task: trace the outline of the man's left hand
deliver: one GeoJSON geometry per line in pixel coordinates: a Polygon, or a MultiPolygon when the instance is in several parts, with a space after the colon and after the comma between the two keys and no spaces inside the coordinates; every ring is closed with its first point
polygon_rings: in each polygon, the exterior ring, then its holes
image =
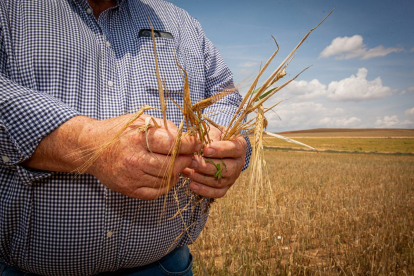
{"type": "Polygon", "coordinates": [[[193,180],[191,181],[189,188],[199,195],[211,198],[219,198],[224,196],[228,190],[235,182],[239,176],[245,163],[245,159],[247,144],[245,139],[241,136],[235,139],[226,141],[221,141],[222,132],[218,129],[212,126],[209,133],[212,142],[203,148],[204,156],[194,155],[190,167],[183,170],[183,174],[193,180]]]}

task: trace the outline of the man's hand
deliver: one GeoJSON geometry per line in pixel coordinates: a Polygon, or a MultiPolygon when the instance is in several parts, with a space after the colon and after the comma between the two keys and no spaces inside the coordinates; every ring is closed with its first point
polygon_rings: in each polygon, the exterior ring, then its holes
{"type": "MultiPolygon", "coordinates": [[[[139,132],[137,128],[144,125],[147,115],[143,115],[121,134],[119,141],[103,152],[100,156],[86,171],[96,177],[107,187],[115,191],[131,197],[147,200],[156,198],[166,193],[179,179],[178,174],[192,163],[192,154],[201,149],[201,143],[194,137],[186,137],[181,140],[181,147],[175,161],[170,186],[168,187],[166,181],[167,167],[171,159],[170,155],[177,133],[177,128],[172,122],[168,122],[168,131],[163,128],[150,128],[146,132],[139,132]]],[[[86,153],[94,150],[114,137],[133,115],[126,115],[102,121],[93,120],[85,117],[71,119],[42,140],[34,154],[24,165],[37,169],[67,172],[73,171],[85,163],[88,159],[86,153]]],[[[159,125],[163,124],[161,119],[156,119],[159,125]]]]}
{"type": "Polygon", "coordinates": [[[211,126],[209,134],[213,142],[208,145],[203,149],[204,157],[194,155],[190,166],[183,171],[183,174],[192,179],[190,185],[190,189],[202,196],[212,198],[218,198],[223,197],[239,176],[245,163],[245,158],[247,143],[243,137],[238,137],[237,139],[226,141],[221,141],[221,131],[216,128],[211,126]],[[216,172],[221,169],[220,173],[216,172]]]}

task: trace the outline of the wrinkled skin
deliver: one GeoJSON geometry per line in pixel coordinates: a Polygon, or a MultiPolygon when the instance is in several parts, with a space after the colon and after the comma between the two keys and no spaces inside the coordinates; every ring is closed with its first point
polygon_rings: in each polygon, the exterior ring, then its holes
{"type": "Polygon", "coordinates": [[[212,198],[219,198],[224,196],[228,190],[235,182],[239,176],[245,163],[245,159],[247,144],[243,137],[239,137],[233,140],[225,141],[221,141],[221,131],[214,127],[211,127],[209,134],[213,142],[209,144],[203,149],[204,157],[196,155],[194,156],[190,166],[183,171],[184,175],[192,179],[190,185],[190,189],[202,196],[212,198]],[[213,175],[217,172],[216,166],[212,163],[221,164],[222,168],[220,180],[213,175]],[[206,162],[206,158],[210,159],[212,162],[206,162]],[[222,163],[223,161],[226,165],[226,168],[222,163]]]}
{"type": "MultiPolygon", "coordinates": [[[[112,146],[106,149],[86,171],[100,180],[104,186],[130,197],[146,200],[154,199],[168,192],[172,185],[179,180],[179,172],[192,179],[189,188],[203,197],[218,198],[224,196],[237,179],[245,162],[246,143],[243,137],[228,141],[221,141],[221,133],[217,128],[211,127],[209,134],[213,142],[203,148],[204,156],[213,162],[208,162],[202,157],[193,154],[201,150],[202,146],[199,140],[191,136],[183,136],[180,148],[175,160],[169,187],[165,180],[167,166],[171,161],[171,153],[177,133],[177,128],[172,122],[168,121],[168,131],[163,126],[163,120],[155,119],[162,128],[149,127],[145,133],[137,129],[143,126],[148,115],[141,115],[132,125],[122,132],[119,140],[112,146]],[[220,179],[213,177],[217,170],[213,163],[220,163],[225,162],[227,169],[223,166],[220,179]]],[[[116,135],[134,115],[129,114],[101,121],[81,116],[75,117],[69,120],[42,139],[33,155],[22,164],[28,168],[62,172],[73,172],[86,163],[91,153],[116,135]]]]}
{"type": "MultiPolygon", "coordinates": [[[[143,115],[124,131],[119,140],[115,145],[107,149],[103,153],[92,165],[86,172],[96,177],[107,187],[115,191],[131,197],[147,200],[156,198],[168,192],[171,187],[167,185],[166,176],[166,169],[171,160],[170,154],[177,136],[177,128],[172,122],[168,121],[168,131],[163,127],[159,128],[151,127],[145,132],[138,131],[136,127],[143,126],[147,115],[143,115]]],[[[184,137],[181,141],[181,146],[173,166],[171,183],[176,183],[179,179],[179,173],[191,164],[193,152],[201,149],[201,143],[194,137],[184,137]]],[[[103,137],[96,140],[94,144],[102,145],[108,137],[112,137],[118,127],[124,125],[126,120],[120,117],[94,123],[86,128],[85,136],[89,137],[103,137]],[[98,133],[112,133],[112,135],[102,136],[98,133]]],[[[159,125],[163,125],[162,119],[155,119],[159,125]]]]}

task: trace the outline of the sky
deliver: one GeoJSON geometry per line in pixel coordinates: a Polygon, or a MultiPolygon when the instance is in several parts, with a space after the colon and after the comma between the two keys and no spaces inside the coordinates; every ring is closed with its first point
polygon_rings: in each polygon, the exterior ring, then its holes
{"type": "Polygon", "coordinates": [[[283,100],[272,112],[267,112],[268,131],[276,132],[318,128],[414,128],[414,0],[316,0],[294,0],[288,1],[268,0],[169,0],[174,4],[188,12],[200,22],[206,35],[218,49],[234,75],[234,81],[243,95],[261,67],[276,49],[272,35],[277,39],[280,49],[265,76],[270,74],[306,34],[311,29],[317,25],[331,10],[336,8],[329,18],[308,37],[287,69],[287,75],[277,83],[279,85],[293,77],[307,67],[312,66],[295,80],[275,95],[266,105],[270,106],[274,103],[283,100]]]}

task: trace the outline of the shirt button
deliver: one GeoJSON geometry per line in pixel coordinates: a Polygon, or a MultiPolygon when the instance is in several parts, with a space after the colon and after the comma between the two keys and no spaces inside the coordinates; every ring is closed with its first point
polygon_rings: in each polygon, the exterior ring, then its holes
{"type": "Polygon", "coordinates": [[[113,236],[114,232],[113,231],[109,231],[108,233],[107,231],[107,238],[109,238],[113,236]]]}
{"type": "Polygon", "coordinates": [[[108,81],[107,83],[109,87],[113,87],[114,85],[115,84],[111,81],[108,81]]]}
{"type": "Polygon", "coordinates": [[[86,10],[87,14],[91,14],[92,12],[93,11],[89,8],[86,10]]]}
{"type": "Polygon", "coordinates": [[[10,158],[6,156],[2,156],[3,163],[4,162],[6,163],[10,161],[10,158]]]}
{"type": "Polygon", "coordinates": [[[107,41],[106,44],[107,47],[110,47],[111,45],[109,41],[107,41]]]}

